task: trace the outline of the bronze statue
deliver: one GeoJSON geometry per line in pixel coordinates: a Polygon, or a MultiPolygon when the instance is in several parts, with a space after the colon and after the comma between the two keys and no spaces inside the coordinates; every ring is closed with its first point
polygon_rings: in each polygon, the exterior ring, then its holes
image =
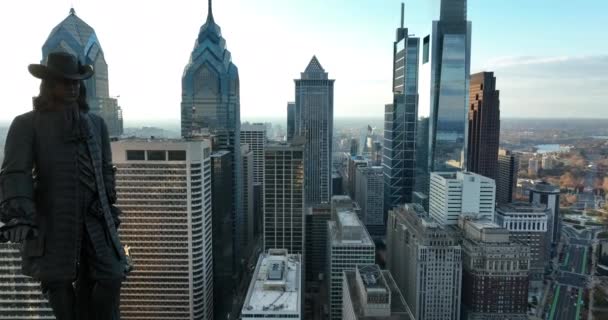
{"type": "Polygon", "coordinates": [[[116,200],[115,181],[108,131],[102,118],[89,112],[84,81],[93,75],[93,66],[80,64],[74,55],[58,52],[49,54],[46,65],[34,64],[29,66],[30,74],[41,79],[40,94],[33,100],[34,110],[15,117],[10,127],[5,146],[5,156],[0,173],[0,217],[4,225],[0,229],[0,236],[11,242],[22,242],[22,273],[40,281],[57,320],[89,319],[98,320],[119,319],[119,300],[121,284],[127,272],[128,264],[117,232],[120,211],[114,204],[116,200]]]}

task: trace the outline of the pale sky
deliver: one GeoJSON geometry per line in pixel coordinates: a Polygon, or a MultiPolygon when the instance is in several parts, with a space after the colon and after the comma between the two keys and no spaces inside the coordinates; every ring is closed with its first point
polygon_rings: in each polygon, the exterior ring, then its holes
{"type": "MultiPolygon", "coordinates": [[[[241,91],[241,118],[285,117],[287,102],[294,99],[294,82],[314,54],[335,82],[335,116],[383,117],[384,105],[391,102],[391,74],[392,44],[400,18],[400,0],[215,0],[213,11],[240,75],[241,91]]],[[[31,109],[31,97],[37,94],[39,82],[28,73],[27,64],[40,62],[42,46],[52,29],[67,16],[72,4],[78,16],[95,29],[109,66],[110,94],[119,97],[126,123],[153,121],[178,121],[181,95],[181,76],[207,12],[207,0],[138,1],[116,0],[21,0],[1,2],[0,7],[0,68],[1,120],[8,120],[31,109]]],[[[596,0],[469,0],[469,19],[473,23],[472,45],[472,72],[495,70],[501,97],[502,117],[567,117],[608,118],[608,44],[605,40],[605,23],[608,17],[608,1],[596,0]]],[[[432,20],[438,18],[438,0],[406,0],[406,27],[417,36],[426,36],[432,20]]]]}

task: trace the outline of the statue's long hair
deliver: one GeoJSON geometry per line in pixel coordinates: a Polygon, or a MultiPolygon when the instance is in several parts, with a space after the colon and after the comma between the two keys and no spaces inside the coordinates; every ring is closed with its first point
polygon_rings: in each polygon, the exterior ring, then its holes
{"type": "MultiPolygon", "coordinates": [[[[38,96],[34,97],[33,104],[34,110],[41,111],[46,111],[53,110],[58,107],[56,101],[54,100],[51,92],[56,83],[57,80],[53,79],[42,79],[40,86],[40,92],[38,96]]],[[[80,89],[79,96],[77,100],[78,105],[80,110],[87,112],[89,111],[89,106],[86,100],[86,96],[87,96],[85,83],[81,79],[80,84],[80,89]]]]}

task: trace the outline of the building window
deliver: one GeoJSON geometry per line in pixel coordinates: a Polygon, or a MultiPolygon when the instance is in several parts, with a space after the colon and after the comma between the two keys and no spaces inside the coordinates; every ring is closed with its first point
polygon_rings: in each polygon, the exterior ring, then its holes
{"type": "Polygon", "coordinates": [[[429,57],[430,39],[430,35],[427,35],[423,40],[423,64],[429,62],[429,57]]]}
{"type": "Polygon", "coordinates": [[[185,161],[186,159],[186,151],[181,150],[178,150],[174,151],[168,151],[168,160],[171,161],[185,161]]]}
{"type": "Polygon", "coordinates": [[[147,160],[150,161],[166,161],[166,154],[165,150],[148,150],[147,153],[147,160]]]}
{"type": "Polygon", "coordinates": [[[128,150],[127,149],[126,154],[127,161],[141,161],[145,160],[145,152],[142,150],[128,150]]]}

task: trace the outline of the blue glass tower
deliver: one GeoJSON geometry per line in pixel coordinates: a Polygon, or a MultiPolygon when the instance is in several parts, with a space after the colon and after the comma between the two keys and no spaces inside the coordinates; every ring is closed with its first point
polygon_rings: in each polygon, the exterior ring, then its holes
{"type": "Polygon", "coordinates": [[[394,43],[393,76],[393,103],[385,106],[385,122],[382,166],[384,175],[384,209],[386,222],[386,213],[397,205],[411,202],[415,175],[415,164],[416,124],[418,108],[418,70],[420,46],[420,39],[408,36],[408,29],[404,27],[404,7],[402,3],[401,14],[401,25],[396,32],[396,39],[394,43]]]}
{"type": "Polygon", "coordinates": [[[72,7],[67,17],[52,30],[42,48],[42,63],[45,63],[49,53],[59,51],[67,52],[76,56],[81,63],[93,65],[95,72],[94,76],[84,81],[87,89],[87,100],[91,111],[96,113],[103,117],[106,122],[111,136],[117,136],[123,133],[122,110],[118,105],[116,99],[110,98],[109,93],[108,67],[99,41],[93,28],[86,23],[76,15],[75,11],[72,7]]]}
{"type": "Polygon", "coordinates": [[[332,191],[332,150],[333,128],[333,96],[334,80],[328,78],[328,74],[320,64],[317,58],[314,56],[299,79],[295,79],[295,135],[304,137],[306,141],[304,151],[305,180],[304,178],[306,204],[310,205],[330,202],[332,191]]]}
{"type": "Polygon", "coordinates": [[[469,86],[470,67],[471,31],[471,22],[467,21],[467,0],[441,0],[440,19],[432,23],[432,33],[423,38],[422,49],[421,82],[419,114],[424,117],[428,117],[428,121],[422,117],[419,127],[418,135],[429,139],[420,139],[416,148],[418,152],[426,153],[421,155],[420,160],[417,164],[417,177],[416,186],[417,194],[424,198],[428,193],[429,172],[440,171],[456,171],[466,169],[469,86]]]}
{"type": "Polygon", "coordinates": [[[214,136],[213,150],[228,150],[232,155],[232,195],[234,228],[233,233],[234,261],[241,261],[245,238],[245,217],[244,213],[242,187],[243,183],[241,151],[240,146],[240,113],[238,68],[231,62],[231,54],[226,48],[226,43],[221,34],[221,30],[214,20],[211,0],[209,0],[207,20],[200,30],[188,63],[185,68],[182,79],[181,128],[182,136],[186,138],[194,138],[199,135],[204,135],[208,134],[214,136]]]}

